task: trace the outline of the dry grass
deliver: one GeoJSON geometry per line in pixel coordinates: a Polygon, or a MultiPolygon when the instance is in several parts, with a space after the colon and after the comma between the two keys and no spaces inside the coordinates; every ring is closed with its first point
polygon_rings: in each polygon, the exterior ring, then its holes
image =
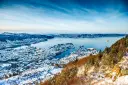
{"type": "MultiPolygon", "coordinates": [[[[68,63],[64,68],[60,74],[53,77],[53,78],[42,83],[40,84],[43,85],[91,85],[89,84],[91,80],[92,79],[86,79],[86,78],[83,74],[83,77],[76,77],[78,67],[85,65],[89,66],[89,67],[93,66],[98,69],[100,68],[98,67],[103,66],[100,64],[106,65],[110,68],[111,67],[113,68],[114,65],[118,63],[123,56],[123,55],[126,51],[126,48],[128,44],[128,42],[125,41],[128,41],[128,38],[122,38],[122,39],[118,41],[109,48],[105,49],[103,52],[103,53],[96,55],[91,55],[87,57],[83,58],[79,60],[77,60],[73,62],[68,63]]],[[[115,68],[112,70],[114,71],[116,70],[118,74],[120,70],[116,65],[115,68]]]]}
{"type": "Polygon", "coordinates": [[[87,57],[86,57],[82,59],[72,62],[68,63],[62,71],[61,74],[57,75],[56,75],[51,79],[41,83],[41,85],[85,85],[82,83],[89,82],[86,80],[87,81],[83,80],[86,78],[84,77],[76,77],[77,72],[77,68],[85,64],[86,62],[87,64],[87,61],[93,57],[95,56],[89,56],[87,57]]]}

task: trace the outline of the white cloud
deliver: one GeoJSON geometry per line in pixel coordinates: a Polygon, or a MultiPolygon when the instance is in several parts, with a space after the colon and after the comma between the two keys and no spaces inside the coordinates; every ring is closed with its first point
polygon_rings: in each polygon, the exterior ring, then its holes
{"type": "Polygon", "coordinates": [[[17,6],[17,8],[0,9],[0,32],[2,28],[2,31],[23,31],[30,32],[28,31],[38,32],[57,33],[55,32],[62,33],[68,33],[66,32],[73,33],[81,33],[79,32],[86,33],[110,33],[108,32],[115,33],[123,33],[127,31],[128,31],[128,26],[127,21],[128,23],[128,19],[127,16],[124,20],[125,15],[124,17],[125,14],[118,11],[113,11],[105,13],[100,13],[94,10],[85,8],[80,8],[78,5],[78,9],[70,10],[67,9],[60,6],[55,5],[53,5],[59,9],[61,9],[70,13],[75,13],[72,15],[65,14],[63,13],[55,10],[51,10],[51,11],[44,8],[33,9],[31,9],[35,7],[28,8],[28,7],[17,6]],[[47,15],[47,11],[48,13],[50,11],[51,14],[53,11],[53,14],[47,15]]]}

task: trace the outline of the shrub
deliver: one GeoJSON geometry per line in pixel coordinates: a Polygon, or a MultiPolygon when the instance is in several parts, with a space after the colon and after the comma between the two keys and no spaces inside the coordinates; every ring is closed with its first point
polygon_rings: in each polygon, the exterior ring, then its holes
{"type": "Polygon", "coordinates": [[[121,72],[122,77],[124,75],[128,75],[128,70],[126,70],[122,69],[121,72]]]}
{"type": "Polygon", "coordinates": [[[126,39],[126,45],[128,48],[128,39],[126,39]]]}
{"type": "Polygon", "coordinates": [[[44,83],[47,85],[67,85],[68,81],[74,77],[75,77],[75,76],[77,72],[77,68],[76,67],[69,69],[67,68],[61,72],[61,74],[53,77],[52,79],[44,83]]]}

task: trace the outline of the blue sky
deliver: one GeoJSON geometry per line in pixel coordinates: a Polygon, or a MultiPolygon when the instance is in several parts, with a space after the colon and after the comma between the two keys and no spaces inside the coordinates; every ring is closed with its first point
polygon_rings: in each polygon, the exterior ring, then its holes
{"type": "Polygon", "coordinates": [[[0,32],[8,31],[9,32],[22,32],[41,33],[128,33],[128,0],[0,0],[0,32]]]}

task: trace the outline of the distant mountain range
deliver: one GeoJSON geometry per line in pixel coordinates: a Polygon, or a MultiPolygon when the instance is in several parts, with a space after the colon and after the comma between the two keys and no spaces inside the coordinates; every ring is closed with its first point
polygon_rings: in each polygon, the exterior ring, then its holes
{"type": "Polygon", "coordinates": [[[20,33],[11,33],[5,32],[1,34],[0,35],[0,41],[4,41],[8,40],[12,41],[19,40],[29,39],[36,38],[42,38],[47,40],[48,39],[55,38],[53,36],[45,35],[38,34],[34,34],[20,33]]]}
{"type": "Polygon", "coordinates": [[[34,34],[20,33],[15,33],[3,32],[5,33],[1,33],[0,36],[0,41],[4,41],[8,40],[12,41],[17,40],[21,40],[35,38],[40,38],[51,39],[55,37],[64,38],[91,38],[106,37],[115,37],[124,36],[127,34],[56,34],[58,35],[54,34],[44,34],[46,35],[42,34],[34,34]]]}
{"type": "Polygon", "coordinates": [[[58,34],[60,35],[55,35],[55,37],[61,37],[64,38],[62,37],[67,38],[91,38],[104,37],[112,37],[125,36],[127,34],[58,34]]]}

